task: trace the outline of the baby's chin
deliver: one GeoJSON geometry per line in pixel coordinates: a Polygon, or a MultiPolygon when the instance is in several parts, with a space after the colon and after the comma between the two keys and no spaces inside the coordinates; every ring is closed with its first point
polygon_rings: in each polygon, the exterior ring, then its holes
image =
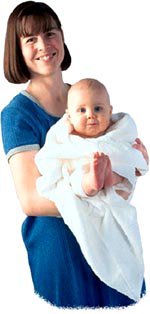
{"type": "Polygon", "coordinates": [[[97,132],[99,133],[95,132],[94,131],[96,130],[93,130],[93,133],[92,131],[83,133],[81,132],[79,132],[74,129],[73,129],[71,133],[71,134],[82,137],[83,138],[99,138],[97,137],[101,136],[105,134],[105,132],[97,132]]]}

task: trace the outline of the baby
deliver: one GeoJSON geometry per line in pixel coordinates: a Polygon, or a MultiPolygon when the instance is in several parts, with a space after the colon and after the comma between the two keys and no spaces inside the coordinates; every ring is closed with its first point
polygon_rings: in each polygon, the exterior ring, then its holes
{"type": "MultiPolygon", "coordinates": [[[[68,119],[73,129],[70,129],[70,133],[80,136],[84,138],[96,138],[105,134],[109,128],[113,123],[111,120],[112,112],[112,107],[110,104],[110,99],[107,90],[104,85],[100,82],[94,79],[83,79],[71,87],[68,94],[68,100],[67,104],[68,110],[66,110],[68,115],[68,119]]],[[[102,189],[113,185],[121,181],[121,177],[115,173],[112,172],[110,160],[106,154],[97,151],[93,153],[90,163],[84,166],[84,174],[82,178],[82,186],[84,191],[87,195],[92,196],[102,189]]],[[[124,197],[128,197],[127,192],[116,191],[124,197]]]]}

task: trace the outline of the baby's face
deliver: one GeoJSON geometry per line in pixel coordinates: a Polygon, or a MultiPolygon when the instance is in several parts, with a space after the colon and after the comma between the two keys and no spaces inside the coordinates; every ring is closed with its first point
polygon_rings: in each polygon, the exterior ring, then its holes
{"type": "Polygon", "coordinates": [[[84,89],[77,89],[71,92],[68,97],[68,112],[70,117],[70,121],[74,127],[74,134],[84,137],[97,137],[103,135],[110,124],[110,119],[112,111],[112,107],[110,106],[108,97],[104,89],[98,91],[98,89],[91,90],[93,89],[82,88],[84,89]]]}

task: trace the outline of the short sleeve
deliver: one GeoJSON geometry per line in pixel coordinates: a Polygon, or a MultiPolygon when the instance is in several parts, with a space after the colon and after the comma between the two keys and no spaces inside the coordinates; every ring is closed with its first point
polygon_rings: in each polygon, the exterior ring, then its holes
{"type": "Polygon", "coordinates": [[[40,146],[40,136],[33,117],[27,111],[17,107],[11,106],[6,106],[1,113],[1,122],[2,138],[4,151],[7,156],[8,159],[14,154],[18,152],[25,151],[33,150],[35,149],[39,150],[40,146]]]}

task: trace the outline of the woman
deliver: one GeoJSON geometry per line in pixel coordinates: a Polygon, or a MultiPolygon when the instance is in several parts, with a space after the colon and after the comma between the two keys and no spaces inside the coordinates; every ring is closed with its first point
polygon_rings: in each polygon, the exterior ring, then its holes
{"type": "MultiPolygon", "coordinates": [[[[31,1],[27,1],[17,6],[9,17],[6,36],[4,58],[4,72],[8,81],[14,83],[24,83],[29,81],[26,90],[15,96],[2,112],[2,132],[4,149],[8,159],[20,203],[27,216],[22,227],[23,240],[27,249],[30,268],[35,292],[47,301],[59,307],[104,307],[127,306],[134,303],[134,301],[107,286],[96,277],[81,253],[80,248],[75,238],[60,216],[59,212],[54,203],[40,196],[36,189],[36,180],[40,175],[34,161],[35,154],[44,144],[47,131],[63,114],[66,108],[67,94],[70,86],[62,81],[62,71],[67,69],[71,63],[71,58],[65,43],[60,21],[55,13],[50,7],[43,3],[31,1]]],[[[143,145],[139,140],[135,146],[142,151],[147,159],[147,154],[143,145]]],[[[144,282],[141,295],[145,292],[144,282]]]]}

